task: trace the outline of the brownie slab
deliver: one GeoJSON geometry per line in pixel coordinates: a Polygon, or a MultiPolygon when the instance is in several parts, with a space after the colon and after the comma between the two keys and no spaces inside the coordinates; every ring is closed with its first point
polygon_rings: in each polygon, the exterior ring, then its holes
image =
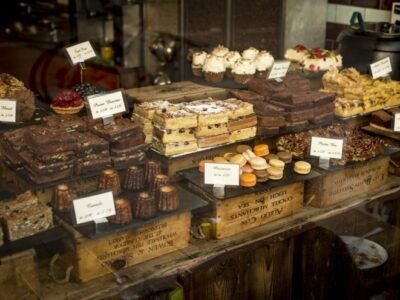
{"type": "Polygon", "coordinates": [[[95,134],[101,137],[110,142],[115,142],[128,137],[134,136],[142,132],[142,128],[139,123],[123,118],[118,118],[120,119],[116,119],[114,124],[105,125],[102,123],[98,123],[93,126],[91,130],[95,134]]]}
{"type": "Polygon", "coordinates": [[[86,121],[82,118],[75,115],[50,115],[52,116],[47,116],[43,118],[43,121],[46,126],[53,128],[58,128],[63,130],[67,132],[84,131],[86,131],[88,128],[86,121]]]}
{"type": "Polygon", "coordinates": [[[143,151],[137,151],[136,153],[128,156],[122,157],[118,157],[112,156],[111,158],[113,167],[116,168],[123,168],[128,167],[134,165],[139,165],[143,164],[146,160],[146,153],[143,151]]]}
{"type": "Polygon", "coordinates": [[[96,172],[100,172],[101,170],[106,168],[111,167],[111,157],[108,155],[107,157],[103,157],[95,159],[86,160],[81,158],[76,160],[74,166],[74,175],[79,175],[96,172]]]}
{"type": "Polygon", "coordinates": [[[23,161],[23,165],[25,169],[29,170],[31,173],[41,175],[47,175],[65,170],[73,167],[74,159],[71,159],[67,161],[58,162],[54,163],[47,163],[49,164],[44,163],[39,160],[35,159],[32,155],[32,153],[26,150],[19,153],[23,161]]]}
{"type": "Polygon", "coordinates": [[[235,97],[244,101],[252,103],[254,101],[264,101],[264,97],[261,95],[251,91],[243,90],[229,90],[230,93],[235,97]]]}
{"type": "Polygon", "coordinates": [[[79,157],[81,157],[92,154],[101,153],[105,151],[109,151],[109,143],[104,139],[90,132],[74,132],[70,134],[75,137],[77,141],[76,154],[79,157]]]}

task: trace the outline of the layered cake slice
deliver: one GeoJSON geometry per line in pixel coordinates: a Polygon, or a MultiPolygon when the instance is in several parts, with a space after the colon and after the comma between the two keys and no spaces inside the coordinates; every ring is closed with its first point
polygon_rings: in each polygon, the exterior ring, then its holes
{"type": "Polygon", "coordinates": [[[230,98],[223,101],[221,101],[215,102],[219,105],[223,107],[227,110],[229,120],[233,120],[250,115],[254,113],[252,104],[247,102],[244,102],[235,98],[230,98]]]}
{"type": "Polygon", "coordinates": [[[195,141],[196,139],[194,132],[199,128],[197,127],[196,129],[190,128],[182,128],[178,130],[175,130],[165,129],[158,126],[154,126],[153,132],[153,136],[160,140],[161,142],[166,143],[180,142],[191,141],[195,141]]]}
{"type": "Polygon", "coordinates": [[[230,137],[230,142],[235,142],[252,138],[256,136],[257,127],[256,126],[252,126],[254,127],[245,128],[233,131],[230,132],[229,139],[230,137]]]}
{"type": "Polygon", "coordinates": [[[220,106],[215,102],[209,100],[204,101],[196,101],[186,104],[185,108],[190,112],[197,115],[198,122],[198,126],[206,126],[212,124],[220,124],[228,122],[228,112],[224,107],[220,106]]]}
{"type": "Polygon", "coordinates": [[[155,112],[158,110],[168,109],[166,110],[170,111],[179,110],[179,105],[173,104],[167,101],[156,101],[152,102],[146,102],[138,104],[135,105],[134,110],[135,113],[140,116],[147,119],[152,120],[155,112]]]}
{"type": "Polygon", "coordinates": [[[194,129],[195,135],[197,137],[205,137],[218,135],[228,133],[228,125],[227,123],[224,123],[220,124],[211,124],[207,126],[199,126],[194,129]]]}
{"type": "Polygon", "coordinates": [[[153,120],[154,124],[156,124],[160,127],[167,129],[174,130],[178,130],[184,128],[193,128],[198,126],[197,116],[195,113],[188,111],[184,109],[179,110],[175,111],[166,110],[156,111],[154,114],[153,120]]]}
{"type": "Polygon", "coordinates": [[[196,151],[198,147],[197,141],[174,142],[172,143],[164,143],[159,140],[155,137],[153,137],[153,146],[161,153],[168,156],[171,155],[183,154],[184,153],[196,151]]]}
{"type": "Polygon", "coordinates": [[[216,135],[207,137],[202,137],[198,138],[198,144],[199,148],[203,148],[220,145],[225,144],[230,142],[230,137],[229,133],[225,133],[225,134],[216,135]]]}
{"type": "Polygon", "coordinates": [[[231,132],[242,129],[257,126],[257,125],[258,120],[257,117],[255,114],[251,114],[251,115],[246,116],[233,120],[229,120],[228,124],[228,128],[229,132],[231,132]]]}

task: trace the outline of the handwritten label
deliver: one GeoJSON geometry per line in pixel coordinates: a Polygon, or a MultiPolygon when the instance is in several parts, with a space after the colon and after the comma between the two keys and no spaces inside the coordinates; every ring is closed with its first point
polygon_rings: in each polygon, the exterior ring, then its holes
{"type": "Polygon", "coordinates": [[[331,158],[340,159],[342,158],[343,144],[343,139],[336,139],[316,137],[312,137],[310,154],[311,156],[315,156],[327,158],[331,158]]]}
{"type": "Polygon", "coordinates": [[[17,101],[13,100],[0,99],[0,122],[16,122],[16,102],[17,101]]]}
{"type": "Polygon", "coordinates": [[[109,92],[111,93],[93,95],[88,98],[88,102],[90,107],[91,113],[93,119],[106,118],[115,115],[113,114],[121,113],[126,111],[126,107],[122,91],[118,90],[119,91],[109,92]]]}
{"type": "Polygon", "coordinates": [[[373,79],[386,76],[390,73],[392,72],[392,68],[391,64],[390,59],[389,57],[385,57],[387,58],[378,61],[374,63],[370,64],[371,71],[373,79]]]}
{"type": "Polygon", "coordinates": [[[209,163],[205,163],[205,184],[222,185],[232,185],[237,186],[239,185],[240,167],[238,164],[227,164],[209,163]]]}
{"type": "Polygon", "coordinates": [[[80,224],[111,216],[115,215],[115,210],[114,199],[111,191],[103,193],[78,199],[74,200],[73,203],[74,210],[76,222],[78,224],[80,224]]]}
{"type": "Polygon", "coordinates": [[[396,132],[400,132],[400,113],[396,113],[394,114],[393,123],[393,130],[396,132]]]}
{"type": "Polygon", "coordinates": [[[88,41],[87,41],[70,47],[67,47],[66,50],[72,64],[74,65],[78,63],[84,62],[84,61],[97,56],[90,42],[88,41]]]}
{"type": "Polygon", "coordinates": [[[268,79],[273,79],[285,77],[289,68],[290,64],[290,61],[275,61],[275,62],[272,67],[268,77],[268,79]]]}

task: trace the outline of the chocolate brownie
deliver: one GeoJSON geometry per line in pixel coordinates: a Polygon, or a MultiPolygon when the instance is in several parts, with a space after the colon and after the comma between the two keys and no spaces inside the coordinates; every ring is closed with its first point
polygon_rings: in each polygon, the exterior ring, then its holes
{"type": "Polygon", "coordinates": [[[263,127],[257,126],[257,135],[262,136],[269,136],[279,134],[279,127],[263,127]]]}
{"type": "Polygon", "coordinates": [[[26,173],[31,180],[35,183],[38,184],[42,184],[60,180],[63,179],[72,177],[73,173],[73,168],[71,167],[60,171],[45,175],[43,174],[37,174],[28,169],[26,169],[26,173]]]}
{"type": "Polygon", "coordinates": [[[63,130],[67,132],[82,131],[86,131],[88,127],[85,119],[82,118],[75,115],[50,115],[52,116],[47,116],[43,118],[44,124],[49,127],[54,128],[58,128],[63,130]]]}
{"type": "Polygon", "coordinates": [[[111,167],[111,158],[108,154],[108,156],[98,157],[100,158],[92,159],[88,160],[80,158],[75,160],[74,167],[74,175],[81,175],[86,173],[99,172],[104,169],[110,167],[111,167]]]}
{"type": "Polygon", "coordinates": [[[294,122],[290,121],[286,122],[286,127],[284,128],[290,131],[297,131],[295,132],[301,131],[305,129],[306,129],[309,124],[310,123],[306,120],[302,120],[304,121],[298,121],[294,122]]]}
{"type": "Polygon", "coordinates": [[[75,159],[71,159],[67,161],[58,162],[46,164],[38,160],[33,157],[31,152],[25,150],[21,152],[20,153],[20,157],[22,158],[23,162],[24,168],[28,170],[33,174],[43,175],[47,175],[65,170],[65,169],[72,168],[75,159]]]}
{"type": "Polygon", "coordinates": [[[101,123],[95,124],[92,128],[92,132],[110,142],[115,142],[125,138],[134,136],[143,131],[139,123],[136,123],[128,119],[121,118],[116,120],[114,124],[105,125],[101,123]]]}
{"type": "Polygon", "coordinates": [[[327,113],[323,114],[315,115],[313,119],[310,120],[310,122],[315,124],[318,125],[328,125],[332,123],[334,119],[334,115],[332,111],[331,113],[327,113]]]}
{"type": "Polygon", "coordinates": [[[110,145],[110,149],[120,150],[124,150],[125,149],[130,148],[144,144],[145,140],[145,134],[144,136],[143,132],[139,132],[137,135],[121,139],[116,142],[111,143],[110,145]]]}
{"type": "Polygon", "coordinates": [[[124,156],[120,157],[112,156],[111,158],[113,167],[116,168],[124,168],[133,165],[139,165],[143,164],[146,160],[146,153],[143,151],[137,151],[136,153],[128,156],[124,156]]]}
{"type": "Polygon", "coordinates": [[[285,126],[285,118],[282,114],[281,116],[258,116],[257,119],[257,125],[263,127],[281,127],[285,126]]]}
{"type": "Polygon", "coordinates": [[[40,155],[39,156],[34,153],[32,153],[34,159],[43,162],[44,164],[48,164],[60,162],[64,162],[72,160],[75,158],[75,154],[74,151],[64,151],[66,152],[52,153],[40,155]]]}
{"type": "Polygon", "coordinates": [[[334,102],[336,98],[336,94],[334,93],[330,93],[318,91],[312,91],[310,93],[312,100],[315,105],[321,105],[334,102]]]}
{"type": "Polygon", "coordinates": [[[83,157],[92,154],[96,154],[101,153],[105,151],[109,152],[109,143],[104,139],[90,132],[75,132],[71,133],[71,135],[76,138],[77,142],[78,141],[76,149],[76,155],[79,157],[83,157]]]}
{"type": "Polygon", "coordinates": [[[113,148],[110,149],[110,152],[113,157],[125,157],[133,155],[137,152],[140,151],[144,151],[148,149],[149,145],[145,144],[135,146],[126,148],[125,149],[113,148]]]}
{"type": "Polygon", "coordinates": [[[320,105],[315,105],[314,108],[314,116],[316,116],[324,114],[333,114],[335,106],[334,107],[334,102],[328,102],[328,103],[320,105]]]}
{"type": "Polygon", "coordinates": [[[312,109],[304,109],[302,110],[286,112],[285,111],[284,115],[287,121],[292,122],[298,122],[302,121],[309,120],[313,119],[314,115],[314,110],[312,109]]]}
{"type": "Polygon", "coordinates": [[[275,101],[293,105],[298,106],[305,106],[309,105],[310,102],[312,106],[312,98],[310,93],[295,93],[283,92],[281,93],[277,93],[272,96],[272,100],[275,101]]]}
{"type": "Polygon", "coordinates": [[[302,105],[297,105],[280,102],[271,100],[268,101],[268,103],[279,107],[282,108],[287,111],[294,111],[306,109],[312,109],[314,105],[313,104],[312,102],[307,102],[300,104],[302,105]]]}
{"type": "Polygon", "coordinates": [[[235,97],[244,101],[252,103],[255,101],[255,102],[260,101],[264,101],[264,97],[261,95],[251,91],[243,90],[229,90],[231,94],[235,97]]]}
{"type": "Polygon", "coordinates": [[[393,118],[391,114],[385,111],[376,111],[378,112],[373,112],[371,115],[371,123],[375,124],[376,125],[390,129],[392,129],[392,122],[393,118]]]}
{"type": "Polygon", "coordinates": [[[272,116],[281,115],[285,110],[285,108],[281,106],[279,106],[269,102],[270,101],[263,101],[265,102],[255,104],[254,107],[254,109],[257,115],[263,115],[272,116]]]}
{"type": "Polygon", "coordinates": [[[25,132],[29,131],[31,127],[21,127],[23,128],[16,129],[12,131],[5,132],[2,136],[1,142],[3,142],[7,143],[10,147],[16,151],[21,151],[26,148],[25,137],[25,132]]]}
{"type": "Polygon", "coordinates": [[[276,93],[283,92],[285,91],[285,87],[283,83],[280,83],[274,80],[266,81],[263,79],[254,78],[249,81],[248,81],[247,85],[249,90],[257,93],[263,96],[270,96],[276,93]]]}
{"type": "Polygon", "coordinates": [[[18,168],[22,166],[22,160],[20,156],[19,157],[19,152],[14,150],[8,143],[3,140],[0,140],[0,142],[1,150],[2,154],[8,162],[10,162],[13,167],[18,168]]]}

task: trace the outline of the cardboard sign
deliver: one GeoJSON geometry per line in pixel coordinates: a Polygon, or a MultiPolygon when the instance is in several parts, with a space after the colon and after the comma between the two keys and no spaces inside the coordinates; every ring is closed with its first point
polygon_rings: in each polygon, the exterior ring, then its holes
{"type": "Polygon", "coordinates": [[[66,48],[66,51],[69,57],[71,64],[75,65],[76,64],[81,63],[91,58],[96,57],[96,53],[95,53],[93,48],[89,41],[88,41],[69,47],[66,48]]]}
{"type": "Polygon", "coordinates": [[[316,137],[312,137],[310,155],[319,157],[328,158],[341,159],[342,157],[343,145],[343,139],[336,139],[316,137]]]}
{"type": "Polygon", "coordinates": [[[373,79],[386,76],[390,73],[392,72],[392,68],[391,64],[390,59],[389,57],[385,57],[387,58],[378,61],[374,63],[370,64],[371,71],[373,79]]]}
{"type": "Polygon", "coordinates": [[[205,184],[222,185],[229,185],[238,186],[239,184],[240,170],[240,166],[237,164],[227,164],[209,163],[205,163],[205,173],[204,182],[205,184]]]}
{"type": "Polygon", "coordinates": [[[289,68],[291,62],[289,61],[275,61],[268,76],[268,79],[272,79],[281,78],[285,77],[289,68]]]}
{"type": "Polygon", "coordinates": [[[4,99],[0,99],[0,122],[16,122],[16,101],[14,100],[4,99]]]}
{"type": "Polygon", "coordinates": [[[395,113],[394,116],[394,125],[393,130],[396,132],[400,132],[400,113],[395,113]]]}
{"type": "Polygon", "coordinates": [[[118,90],[113,92],[98,94],[87,97],[90,108],[91,114],[93,119],[106,118],[110,117],[118,113],[122,113],[126,111],[126,107],[122,91],[118,90]]]}
{"type": "Polygon", "coordinates": [[[107,192],[90,196],[74,200],[73,203],[76,224],[80,224],[115,215],[115,208],[113,195],[111,191],[107,192]]]}

